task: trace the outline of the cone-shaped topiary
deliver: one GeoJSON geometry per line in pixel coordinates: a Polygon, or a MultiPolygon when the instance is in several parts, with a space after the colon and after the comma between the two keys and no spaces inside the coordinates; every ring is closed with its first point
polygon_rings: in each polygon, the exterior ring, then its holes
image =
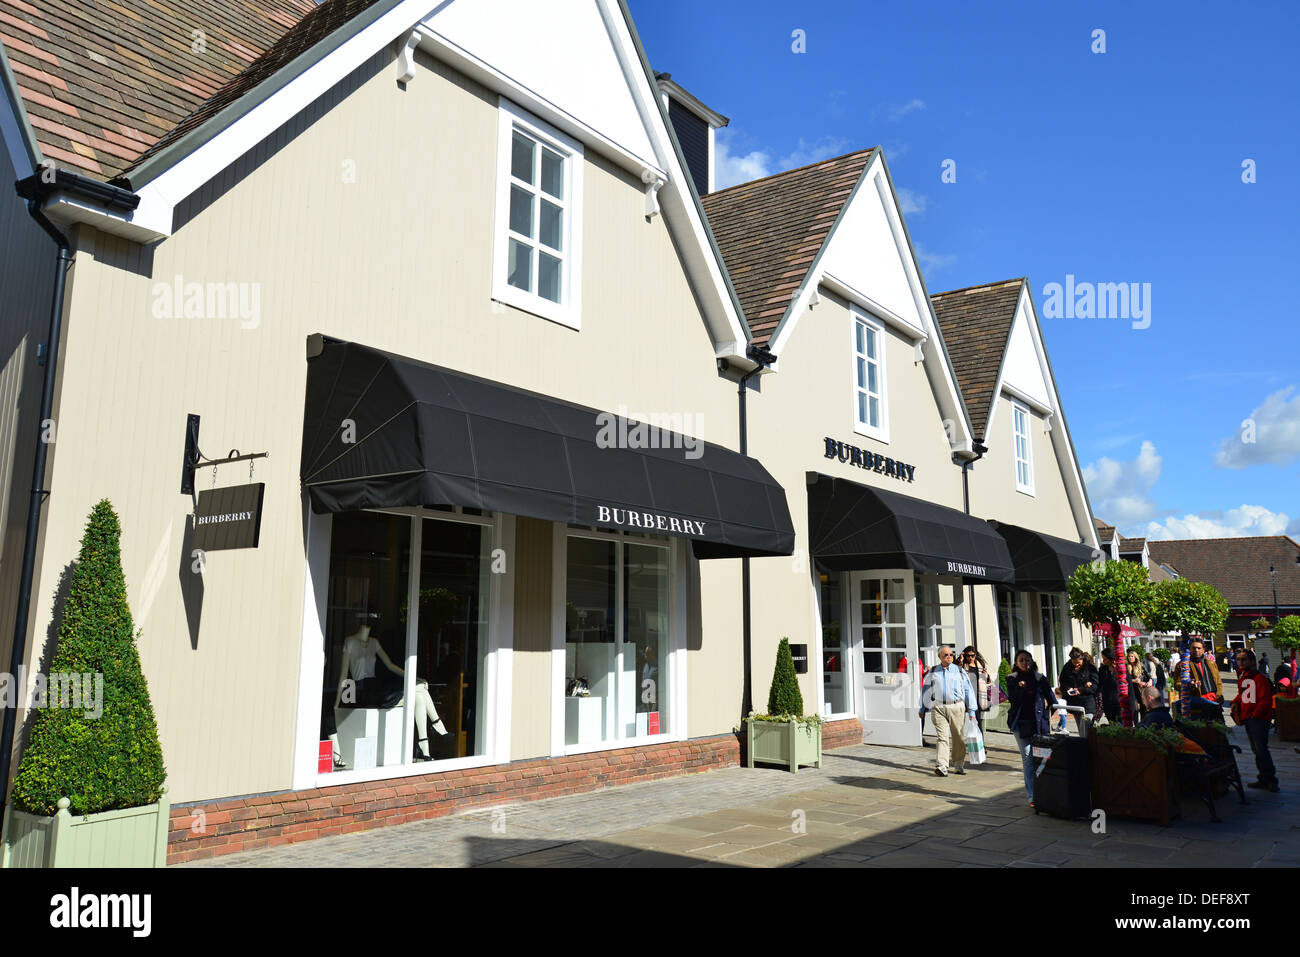
{"type": "Polygon", "coordinates": [[[74,815],[153,804],[159,799],[166,774],[154,715],[137,651],[120,555],[120,522],[110,503],[105,499],[95,506],[89,517],[60,624],[51,675],[79,675],[102,676],[102,696],[97,707],[48,707],[35,710],[29,742],[23,753],[12,792],[14,807],[37,815],[54,815],[59,797],[69,797],[74,815]]]}
{"type": "Polygon", "coordinates": [[[775,668],[768,699],[768,714],[774,716],[786,715],[803,718],[803,703],[788,638],[782,637],[777,652],[775,668]]]}

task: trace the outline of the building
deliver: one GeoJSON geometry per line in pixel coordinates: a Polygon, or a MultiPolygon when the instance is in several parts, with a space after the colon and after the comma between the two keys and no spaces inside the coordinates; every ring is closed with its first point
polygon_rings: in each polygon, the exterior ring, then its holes
{"type": "Polygon", "coordinates": [[[1258,654],[1267,654],[1274,665],[1282,660],[1282,655],[1264,638],[1253,638],[1252,622],[1262,618],[1274,623],[1281,617],[1300,614],[1300,544],[1290,537],[1283,535],[1209,539],[1150,541],[1148,546],[1152,560],[1182,578],[1208,583],[1217,589],[1229,605],[1229,616],[1225,629],[1214,636],[1215,648],[1253,647],[1258,654]]]}
{"type": "MultiPolygon", "coordinates": [[[[90,507],[106,496],[122,515],[125,574],[167,763],[174,860],[447,813],[454,807],[553,794],[736,761],[742,654],[739,556],[789,555],[794,537],[782,490],[758,462],[739,453],[734,374],[753,370],[744,315],[711,241],[692,179],[625,7],[614,0],[540,5],[507,0],[429,5],[400,0],[252,0],[216,18],[198,62],[154,25],[150,65],[114,52],[124,22],[159,24],[157,3],[131,0],[133,19],[93,6],[71,21],[54,6],[4,27],[3,182],[17,181],[70,244],[53,406],[58,441],[50,447],[24,661],[38,663],[90,507]],[[215,527],[243,511],[257,518],[215,527]]],[[[41,380],[34,353],[49,323],[57,249],[12,193],[3,201],[4,419],[3,647],[10,648],[41,380]]]]}

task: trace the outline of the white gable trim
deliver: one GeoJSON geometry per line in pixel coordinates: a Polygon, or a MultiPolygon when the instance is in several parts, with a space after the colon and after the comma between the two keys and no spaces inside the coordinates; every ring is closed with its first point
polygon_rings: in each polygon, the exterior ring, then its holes
{"type": "Polygon", "coordinates": [[[3,46],[0,43],[0,88],[3,92],[0,102],[0,136],[3,140],[17,180],[26,179],[34,173],[43,158],[27,119],[25,109],[3,46]]]}
{"type": "MultiPolygon", "coordinates": [[[[1059,393],[1043,342],[1040,324],[1027,279],[1022,283],[1012,330],[1008,331],[1007,342],[1009,346],[1014,324],[1023,320],[1028,324],[1051,404],[1048,408],[1005,383],[1006,359],[1005,345],[987,421],[987,431],[992,429],[999,404],[1004,396],[1029,405],[1041,414],[1054,417],[1049,432],[1058,467],[1066,482],[1066,491],[1076,523],[1076,527],[1086,543],[1095,548],[1099,547],[1096,527],[1076,457],[1066,424],[1059,393]]],[[[1118,529],[1113,544],[1118,549],[1118,529]]],[[[994,438],[986,432],[986,439],[994,438]]]]}
{"type": "Polygon", "coordinates": [[[816,301],[817,291],[821,285],[867,310],[901,331],[912,341],[920,344],[922,357],[941,416],[959,425],[952,433],[951,446],[953,451],[972,451],[973,432],[956,384],[956,377],[937,331],[937,322],[910,238],[900,212],[896,193],[882,152],[877,149],[845,204],[773,337],[771,350],[779,356],[803,316],[816,301]],[[919,328],[873,300],[865,293],[826,273],[822,260],[849,208],[858,199],[860,190],[870,181],[882,205],[911,294],[924,327],[919,328]]]}

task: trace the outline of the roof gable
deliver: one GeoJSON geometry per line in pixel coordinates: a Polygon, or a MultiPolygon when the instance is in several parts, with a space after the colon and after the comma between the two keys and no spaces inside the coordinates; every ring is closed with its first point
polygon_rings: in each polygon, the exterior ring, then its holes
{"type": "Polygon", "coordinates": [[[711,228],[724,259],[754,343],[768,346],[857,186],[875,150],[867,149],[721,190],[701,197],[711,228]]]}
{"type": "Polygon", "coordinates": [[[975,437],[981,442],[986,438],[991,409],[1011,331],[1016,319],[1024,279],[1016,279],[936,294],[931,299],[957,379],[966,403],[975,437]]]}

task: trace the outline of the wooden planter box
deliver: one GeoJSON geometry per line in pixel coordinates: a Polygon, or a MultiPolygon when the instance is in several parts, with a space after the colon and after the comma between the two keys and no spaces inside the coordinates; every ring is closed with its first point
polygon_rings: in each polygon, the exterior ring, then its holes
{"type": "Polygon", "coordinates": [[[1292,698],[1275,695],[1273,699],[1279,739],[1287,741],[1300,741],[1300,698],[1292,698]]]}
{"type": "Polygon", "coordinates": [[[1158,821],[1163,827],[1179,816],[1175,757],[1141,741],[1123,741],[1093,733],[1091,740],[1091,790],[1093,803],[1108,815],[1158,821]]]}
{"type": "Polygon", "coordinates": [[[821,735],[821,725],[793,722],[777,722],[759,721],[747,718],[747,766],[753,769],[755,762],[784,765],[796,773],[800,765],[813,765],[822,768],[821,735]]]}
{"type": "Polygon", "coordinates": [[[0,867],[165,867],[170,806],[165,790],[159,802],[151,805],[109,811],[83,816],[71,815],[67,798],[59,799],[57,815],[50,817],[33,815],[5,805],[2,843],[0,847],[0,867]]]}

